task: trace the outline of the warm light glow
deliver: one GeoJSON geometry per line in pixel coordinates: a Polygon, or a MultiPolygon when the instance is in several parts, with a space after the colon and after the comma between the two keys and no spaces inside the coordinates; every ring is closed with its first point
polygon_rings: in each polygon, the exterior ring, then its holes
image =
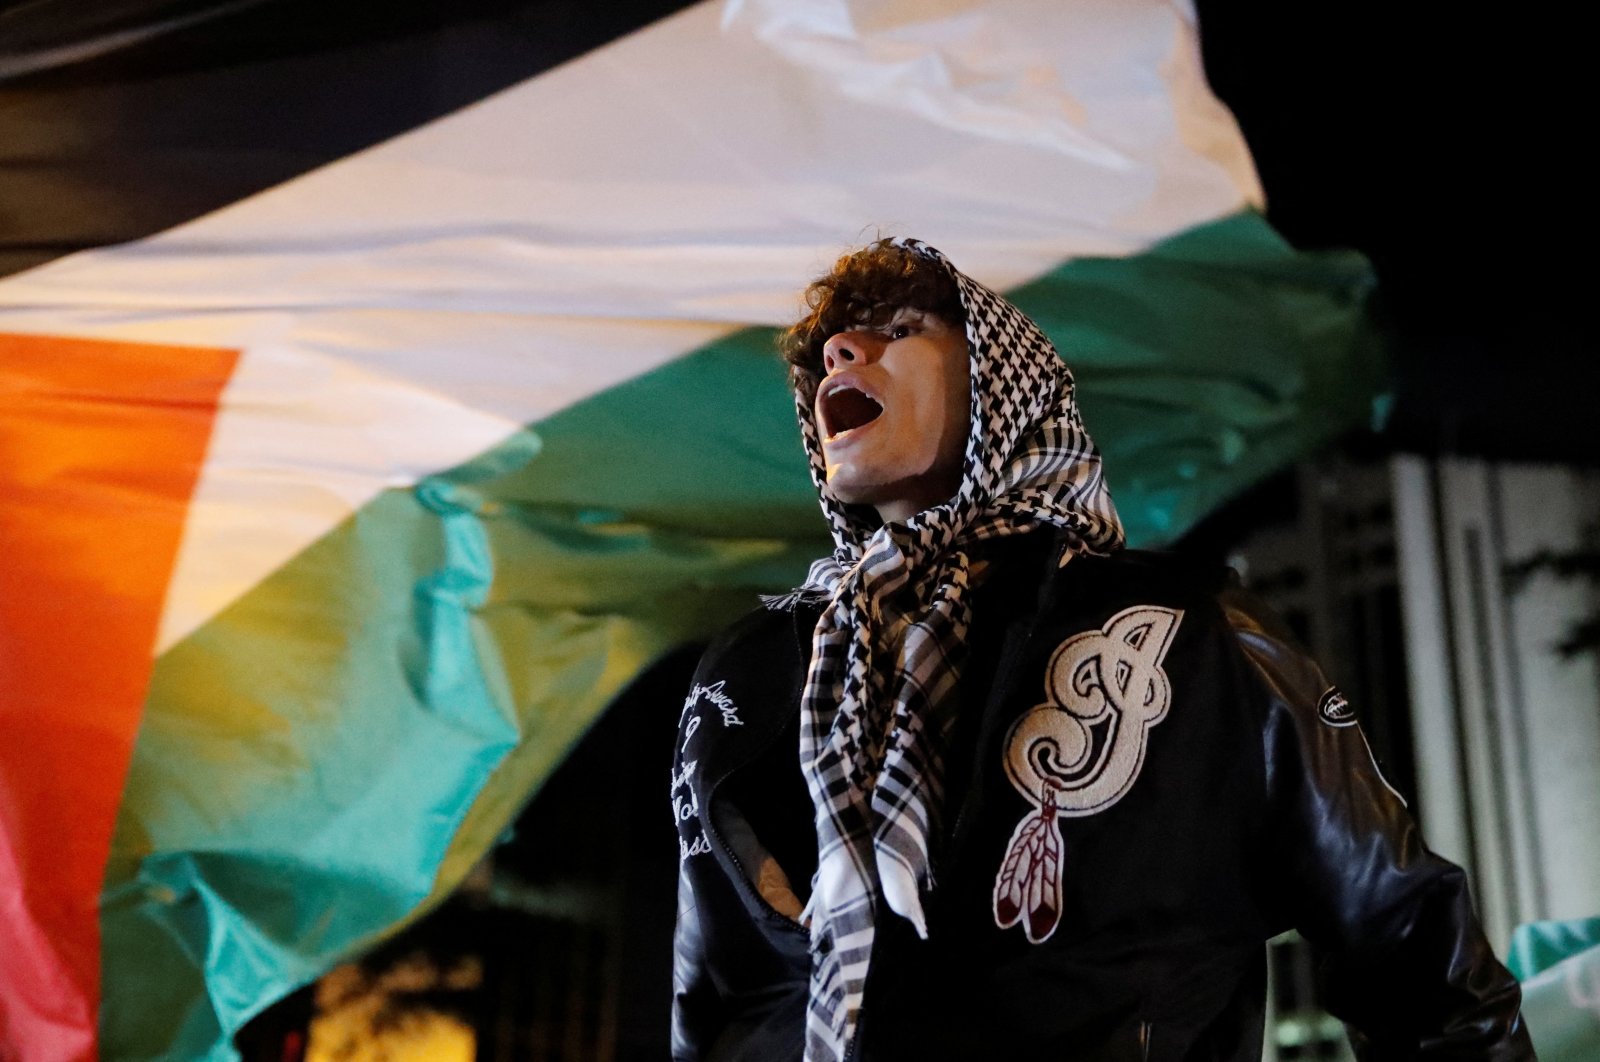
{"type": "Polygon", "coordinates": [[[472,1062],[476,1058],[474,1029],[458,1019],[432,1011],[406,1015],[395,1028],[376,1029],[375,1020],[389,995],[396,991],[414,990],[436,984],[444,988],[462,980],[474,981],[482,976],[476,967],[442,976],[423,962],[406,962],[370,982],[355,966],[340,967],[327,975],[317,987],[317,1015],[311,1025],[307,1062],[472,1062]]]}

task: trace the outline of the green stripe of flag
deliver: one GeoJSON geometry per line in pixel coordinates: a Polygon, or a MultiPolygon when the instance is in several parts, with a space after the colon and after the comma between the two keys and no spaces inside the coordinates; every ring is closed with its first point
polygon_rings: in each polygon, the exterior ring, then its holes
{"type": "Polygon", "coordinates": [[[1109,484],[1133,545],[1170,543],[1224,500],[1349,430],[1373,423],[1387,376],[1386,338],[1372,317],[1373,275],[1364,257],[1352,252],[1296,252],[1255,212],[1244,212],[1183,232],[1132,258],[1075,259],[1009,295],[1049,333],[1076,374],[1086,424],[1103,451],[1109,484]]]}

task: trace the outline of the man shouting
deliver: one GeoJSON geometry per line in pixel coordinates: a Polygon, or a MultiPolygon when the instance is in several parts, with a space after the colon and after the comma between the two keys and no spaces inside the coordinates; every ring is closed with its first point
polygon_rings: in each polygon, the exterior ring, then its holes
{"type": "Polygon", "coordinates": [[[1218,570],[1127,549],[1096,450],[1078,415],[1071,374],[1033,321],[919,241],[887,239],[846,257],[807,290],[808,313],[784,338],[803,439],[835,547],[799,587],[725,631],[703,658],[680,720],[672,793],[682,852],[672,1051],[678,1060],[1070,1058],[1164,1060],[1259,1059],[1265,999],[1264,940],[1293,925],[1321,952],[1328,1004],[1374,1058],[1529,1059],[1516,984],[1482,939],[1460,869],[1426,851],[1403,802],[1379,774],[1351,707],[1277,624],[1218,570]]]}

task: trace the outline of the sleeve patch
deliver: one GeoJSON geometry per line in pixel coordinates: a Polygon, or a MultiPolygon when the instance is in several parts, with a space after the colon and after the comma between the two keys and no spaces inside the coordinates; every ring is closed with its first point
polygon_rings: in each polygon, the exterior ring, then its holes
{"type": "Polygon", "coordinates": [[[1342,692],[1336,687],[1330,687],[1320,698],[1317,707],[1317,713],[1322,722],[1333,727],[1347,727],[1357,724],[1355,712],[1342,692]]]}

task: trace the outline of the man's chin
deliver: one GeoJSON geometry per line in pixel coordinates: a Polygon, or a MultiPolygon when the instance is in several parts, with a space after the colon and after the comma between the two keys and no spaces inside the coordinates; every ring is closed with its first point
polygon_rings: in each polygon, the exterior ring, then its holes
{"type": "Polygon", "coordinates": [[[875,505],[890,493],[886,485],[852,475],[849,469],[835,467],[828,470],[828,476],[824,490],[833,499],[847,505],[875,505]]]}
{"type": "Polygon", "coordinates": [[[825,492],[835,500],[847,506],[877,511],[879,517],[885,519],[897,519],[916,511],[919,507],[904,500],[910,495],[902,489],[903,483],[886,484],[875,482],[866,483],[845,479],[838,481],[830,479],[825,492]],[[885,511],[896,515],[885,516],[885,511]]]}
{"type": "Polygon", "coordinates": [[[870,506],[874,505],[873,495],[854,492],[840,492],[828,487],[825,492],[828,497],[841,504],[849,506],[870,506]]]}

